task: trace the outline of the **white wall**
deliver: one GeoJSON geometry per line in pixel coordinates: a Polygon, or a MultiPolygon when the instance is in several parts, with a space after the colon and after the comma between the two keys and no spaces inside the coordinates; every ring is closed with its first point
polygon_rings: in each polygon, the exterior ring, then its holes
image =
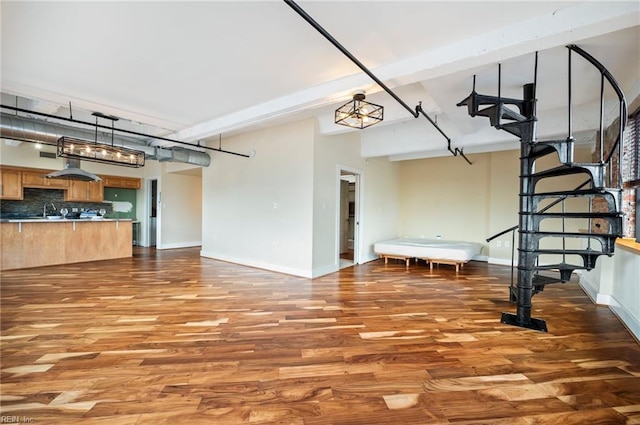
{"type": "Polygon", "coordinates": [[[178,172],[162,174],[160,189],[161,196],[160,203],[159,238],[157,242],[157,248],[162,249],[201,246],[202,232],[202,177],[198,175],[184,174],[178,172]]]}
{"type": "Polygon", "coordinates": [[[378,258],[373,252],[373,244],[380,240],[393,237],[397,234],[398,206],[397,188],[398,182],[397,172],[399,164],[390,162],[386,158],[366,159],[360,156],[360,132],[353,132],[345,134],[324,137],[316,132],[314,147],[314,171],[313,192],[314,196],[313,221],[313,277],[339,270],[338,250],[339,246],[339,170],[343,169],[360,175],[359,187],[359,215],[356,219],[359,223],[360,236],[357,262],[361,263],[378,258]]]}
{"type": "Polygon", "coordinates": [[[339,260],[336,252],[338,241],[337,231],[339,227],[339,167],[344,167],[361,172],[364,162],[360,155],[360,138],[356,132],[333,136],[322,136],[317,132],[314,139],[313,222],[313,267],[312,276],[318,276],[339,270],[339,260]]]}
{"type": "Polygon", "coordinates": [[[364,198],[362,202],[364,214],[361,225],[363,237],[361,244],[361,262],[369,261],[378,258],[373,249],[375,242],[396,237],[399,233],[400,201],[399,189],[400,183],[400,164],[396,162],[390,162],[384,158],[371,158],[365,161],[365,171],[364,198]]]}
{"type": "Polygon", "coordinates": [[[383,159],[366,160],[360,156],[360,135],[356,133],[327,136],[320,135],[314,120],[309,119],[290,124],[226,138],[225,144],[235,151],[248,153],[255,149],[255,156],[249,159],[215,153],[210,167],[203,169],[203,225],[202,252],[203,256],[305,277],[315,277],[339,270],[337,246],[338,231],[339,169],[343,168],[361,173],[361,245],[359,263],[375,259],[372,246],[376,241],[397,235],[398,204],[397,199],[397,164],[383,159]]]}
{"type": "Polygon", "coordinates": [[[585,291],[595,303],[608,306],[623,322],[639,341],[640,339],[640,287],[639,283],[640,269],[640,250],[627,247],[617,243],[613,257],[600,256],[594,269],[590,271],[581,271],[579,282],[585,291]]]}
{"type": "Polygon", "coordinates": [[[231,146],[235,152],[248,153],[255,150],[255,156],[249,159],[226,154],[213,154],[211,165],[203,170],[203,216],[202,255],[227,261],[302,276],[312,277],[313,178],[313,147],[314,125],[313,120],[309,119],[290,124],[225,138],[225,146],[231,146]]]}

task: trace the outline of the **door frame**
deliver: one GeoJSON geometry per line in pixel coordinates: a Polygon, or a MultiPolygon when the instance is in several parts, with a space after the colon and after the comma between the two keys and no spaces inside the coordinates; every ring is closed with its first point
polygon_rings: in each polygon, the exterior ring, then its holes
{"type": "Polygon", "coordinates": [[[361,264],[361,244],[362,238],[361,231],[363,223],[362,205],[363,181],[364,174],[362,170],[344,165],[338,164],[336,170],[336,217],[335,240],[335,248],[334,257],[337,265],[340,266],[340,245],[342,224],[341,215],[341,183],[343,175],[353,175],[355,178],[355,206],[354,217],[355,221],[354,226],[354,253],[353,264],[361,264]]]}
{"type": "Polygon", "coordinates": [[[152,239],[151,234],[152,227],[151,212],[153,205],[153,181],[156,181],[156,218],[155,241],[154,246],[157,248],[160,243],[161,231],[160,221],[161,217],[160,184],[160,177],[150,177],[146,179],[146,201],[145,216],[146,224],[145,228],[146,234],[146,246],[150,248],[152,239]]]}

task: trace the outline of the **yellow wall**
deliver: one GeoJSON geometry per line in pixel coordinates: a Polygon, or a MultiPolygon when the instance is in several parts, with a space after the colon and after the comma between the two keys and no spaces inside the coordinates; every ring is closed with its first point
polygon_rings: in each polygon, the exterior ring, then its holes
{"type": "MultiPolygon", "coordinates": [[[[462,158],[453,156],[400,162],[399,195],[399,237],[436,238],[439,234],[443,239],[479,242],[485,244],[480,256],[486,256],[491,263],[510,264],[512,252],[512,234],[508,233],[487,244],[486,238],[518,224],[519,196],[519,146],[514,142],[515,150],[469,155],[473,165],[467,164],[462,158]]],[[[562,182],[554,180],[544,181],[539,184],[539,190],[573,189],[585,180],[585,175],[563,177],[562,182]]],[[[551,155],[537,161],[536,168],[540,170],[559,165],[556,155],[551,155]]],[[[578,147],[575,156],[575,162],[589,162],[590,148],[578,147]]],[[[585,199],[570,199],[566,207],[568,211],[584,208],[585,199]]],[[[550,220],[543,224],[546,230],[560,229],[561,222],[550,220]]],[[[567,223],[567,231],[577,231],[585,227],[584,223],[567,223]]],[[[558,242],[544,240],[544,246],[558,242]]],[[[575,241],[575,248],[579,248],[580,241],[575,241]]],[[[516,232],[515,243],[517,248],[518,240],[516,232]]]]}
{"type": "MultiPolygon", "coordinates": [[[[491,190],[490,184],[491,154],[469,155],[474,165],[470,165],[460,157],[446,157],[407,161],[400,163],[399,180],[399,236],[435,239],[438,235],[447,240],[463,240],[483,243],[489,235],[490,202],[491,190]]],[[[486,247],[481,255],[489,255],[486,247]]]]}

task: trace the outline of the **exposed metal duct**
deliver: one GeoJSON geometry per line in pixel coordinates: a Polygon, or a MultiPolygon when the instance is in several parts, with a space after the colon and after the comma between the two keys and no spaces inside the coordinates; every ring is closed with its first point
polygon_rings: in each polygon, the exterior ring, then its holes
{"type": "MultiPolygon", "coordinates": [[[[56,145],[59,138],[64,136],[87,140],[96,140],[96,130],[79,128],[57,123],[22,116],[0,113],[0,137],[10,139],[31,142],[38,142],[51,145],[56,145]]],[[[118,135],[114,135],[110,132],[99,130],[97,134],[97,143],[114,144],[145,152],[145,158],[174,162],[181,162],[206,167],[210,165],[211,158],[208,153],[179,147],[158,148],[141,143],[140,139],[118,135]]]]}
{"type": "Polygon", "coordinates": [[[204,158],[201,156],[194,156],[193,154],[195,151],[179,147],[175,147],[170,149],[156,147],[153,159],[156,159],[161,162],[180,162],[204,166],[208,166],[210,163],[210,157],[204,158]],[[202,161],[206,159],[206,163],[202,161]]]}

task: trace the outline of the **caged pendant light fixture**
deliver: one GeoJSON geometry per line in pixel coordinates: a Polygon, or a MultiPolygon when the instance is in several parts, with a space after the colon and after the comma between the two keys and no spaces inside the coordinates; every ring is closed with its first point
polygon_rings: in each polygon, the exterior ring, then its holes
{"type": "Polygon", "coordinates": [[[364,92],[358,92],[353,95],[353,99],[340,107],[335,112],[335,123],[353,128],[362,129],[383,121],[383,114],[384,110],[383,106],[370,103],[364,100],[365,96],[364,92]]]}
{"type": "Polygon", "coordinates": [[[91,141],[64,136],[59,139],[57,143],[57,156],[71,158],[75,158],[83,160],[137,168],[144,166],[145,162],[145,153],[141,151],[113,145],[114,127],[114,122],[119,118],[96,112],[92,113],[96,117],[95,140],[91,141]],[[98,127],[97,125],[99,117],[108,119],[112,121],[111,144],[107,144],[98,142],[98,127]]]}

